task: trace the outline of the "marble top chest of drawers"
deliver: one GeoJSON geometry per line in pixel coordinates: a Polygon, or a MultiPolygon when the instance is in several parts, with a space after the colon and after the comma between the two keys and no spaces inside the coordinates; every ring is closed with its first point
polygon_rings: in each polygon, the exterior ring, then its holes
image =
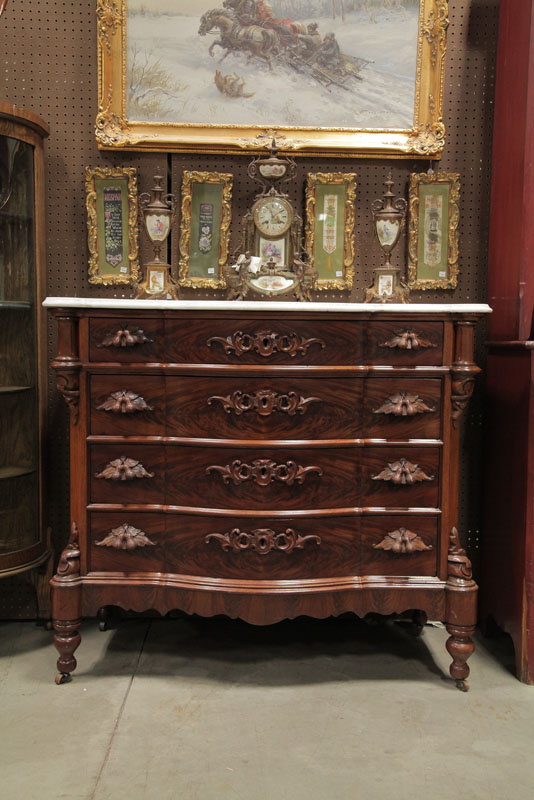
{"type": "Polygon", "coordinates": [[[487,306],[413,306],[382,308],[357,305],[310,304],[95,301],[51,298],[44,304],[53,308],[59,327],[58,354],[54,362],[58,386],[71,411],[71,535],[52,581],[53,619],[60,683],[74,670],[80,618],[108,605],[165,613],[174,608],[203,615],[225,614],[263,625],[304,614],[320,618],[345,612],[388,614],[413,609],[447,622],[452,677],[465,689],[476,611],[476,585],[456,532],[460,419],[472,392],[477,369],[472,357],[474,325],[487,306]]]}

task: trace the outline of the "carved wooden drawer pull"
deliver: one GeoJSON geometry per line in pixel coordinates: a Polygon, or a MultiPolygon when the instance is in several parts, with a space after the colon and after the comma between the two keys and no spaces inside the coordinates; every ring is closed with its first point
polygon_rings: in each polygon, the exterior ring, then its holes
{"type": "Polygon", "coordinates": [[[207,475],[212,471],[220,473],[224,483],[228,484],[231,479],[236,486],[252,479],[258,486],[266,486],[273,482],[278,481],[290,486],[296,483],[302,484],[309,473],[316,472],[320,478],[324,472],[317,466],[304,467],[293,461],[279,464],[272,460],[266,459],[256,459],[250,464],[244,463],[239,460],[235,460],[230,464],[223,466],[212,465],[206,468],[207,475]]]}
{"type": "Polygon", "coordinates": [[[147,471],[141,463],[134,459],[123,456],[110,462],[106,466],[101,472],[95,474],[95,478],[118,481],[126,481],[133,480],[137,478],[153,478],[154,474],[147,471]]]}
{"type": "Polygon", "coordinates": [[[413,553],[419,551],[432,550],[432,545],[426,545],[422,539],[416,534],[402,527],[397,530],[387,533],[381,542],[373,545],[374,549],[390,550],[395,553],[406,554],[413,553]]]}
{"type": "Polygon", "coordinates": [[[219,542],[223,550],[227,551],[231,549],[235,552],[240,552],[246,550],[252,550],[264,556],[273,550],[289,553],[296,549],[302,549],[306,543],[315,542],[319,547],[322,539],[316,535],[301,536],[289,527],[283,532],[277,533],[270,529],[257,529],[249,533],[242,532],[238,527],[224,534],[213,533],[206,536],[205,541],[208,545],[212,538],[219,542]]]}
{"type": "Polygon", "coordinates": [[[413,464],[404,458],[400,458],[399,460],[393,463],[389,463],[378,475],[372,476],[372,480],[390,481],[396,485],[410,485],[418,482],[434,480],[434,476],[428,476],[417,464],[413,464]]]}
{"type": "Polygon", "coordinates": [[[277,411],[293,416],[298,412],[304,414],[309,404],[313,402],[321,402],[320,398],[316,397],[305,398],[295,392],[290,392],[286,394],[280,394],[271,390],[261,390],[257,392],[247,393],[240,391],[235,391],[231,395],[221,396],[211,396],[207,401],[210,406],[215,401],[222,403],[226,413],[234,412],[237,416],[252,410],[263,416],[268,416],[277,411]]]}
{"type": "Polygon", "coordinates": [[[96,407],[96,410],[101,410],[124,414],[145,411],[153,411],[153,407],[148,405],[142,396],[134,392],[125,390],[121,390],[110,394],[108,398],[100,405],[96,407]]]}
{"type": "Polygon", "coordinates": [[[106,333],[101,343],[96,345],[98,348],[117,347],[133,347],[140,344],[152,343],[154,340],[147,337],[142,329],[138,328],[132,329],[126,327],[113,332],[106,333]]]}
{"type": "Polygon", "coordinates": [[[239,357],[246,353],[255,352],[263,357],[268,357],[276,353],[285,353],[293,358],[296,354],[305,355],[309,347],[314,344],[319,344],[323,350],[326,346],[322,339],[316,338],[306,339],[294,332],[281,334],[266,330],[251,334],[237,331],[227,337],[212,337],[206,341],[209,348],[214,343],[221,344],[227,354],[233,354],[239,357]]]}
{"type": "Polygon", "coordinates": [[[435,348],[437,345],[425,338],[419,334],[408,330],[397,332],[392,338],[380,345],[381,347],[385,347],[393,349],[414,350],[429,348],[435,348]]]}
{"type": "Polygon", "coordinates": [[[122,550],[132,551],[140,547],[151,546],[155,546],[157,543],[150,540],[144,532],[126,523],[114,529],[100,542],[95,542],[95,546],[102,546],[122,550]]]}
{"type": "Polygon", "coordinates": [[[404,392],[399,392],[385,400],[379,408],[373,411],[374,414],[381,414],[397,416],[411,416],[422,413],[431,412],[437,410],[427,405],[418,395],[404,392]]]}

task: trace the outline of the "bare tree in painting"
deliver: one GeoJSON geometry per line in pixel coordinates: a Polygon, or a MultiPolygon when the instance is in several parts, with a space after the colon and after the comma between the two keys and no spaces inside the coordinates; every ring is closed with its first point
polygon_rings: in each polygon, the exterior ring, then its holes
{"type": "Polygon", "coordinates": [[[140,53],[135,43],[130,52],[128,79],[128,103],[130,116],[134,118],[155,119],[162,118],[170,112],[167,100],[176,99],[177,93],[189,87],[178,84],[167,70],[161,66],[161,61],[155,58],[152,52],[145,51],[140,53]]]}

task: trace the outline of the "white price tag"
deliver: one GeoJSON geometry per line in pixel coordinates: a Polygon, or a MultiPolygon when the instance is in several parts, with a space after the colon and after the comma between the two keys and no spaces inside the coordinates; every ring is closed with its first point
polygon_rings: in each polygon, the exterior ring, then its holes
{"type": "Polygon", "coordinates": [[[439,271],[439,277],[440,277],[444,278],[448,276],[447,275],[446,271],[439,271]]]}
{"type": "Polygon", "coordinates": [[[343,272],[338,270],[337,272],[336,270],[336,277],[343,277],[343,272]]]}
{"type": "Polygon", "coordinates": [[[127,266],[124,266],[120,267],[120,272],[122,273],[126,273],[128,272],[128,268],[127,266]]]}
{"type": "Polygon", "coordinates": [[[211,267],[213,268],[208,268],[207,272],[209,273],[207,274],[214,274],[215,272],[215,268],[211,267]]]}

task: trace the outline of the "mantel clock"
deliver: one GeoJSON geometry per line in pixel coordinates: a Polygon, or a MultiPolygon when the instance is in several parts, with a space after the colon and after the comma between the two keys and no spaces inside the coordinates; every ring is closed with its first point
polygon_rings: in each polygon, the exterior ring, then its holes
{"type": "Polygon", "coordinates": [[[249,165],[247,175],[261,184],[262,190],[256,197],[252,206],[243,219],[243,252],[248,252],[261,259],[262,266],[273,261],[278,268],[291,269],[294,258],[298,253],[302,235],[302,219],[295,211],[286,193],[281,190],[281,185],[293,179],[296,175],[297,168],[294,159],[287,157],[279,157],[274,142],[270,149],[269,157],[256,157],[249,165]]]}

